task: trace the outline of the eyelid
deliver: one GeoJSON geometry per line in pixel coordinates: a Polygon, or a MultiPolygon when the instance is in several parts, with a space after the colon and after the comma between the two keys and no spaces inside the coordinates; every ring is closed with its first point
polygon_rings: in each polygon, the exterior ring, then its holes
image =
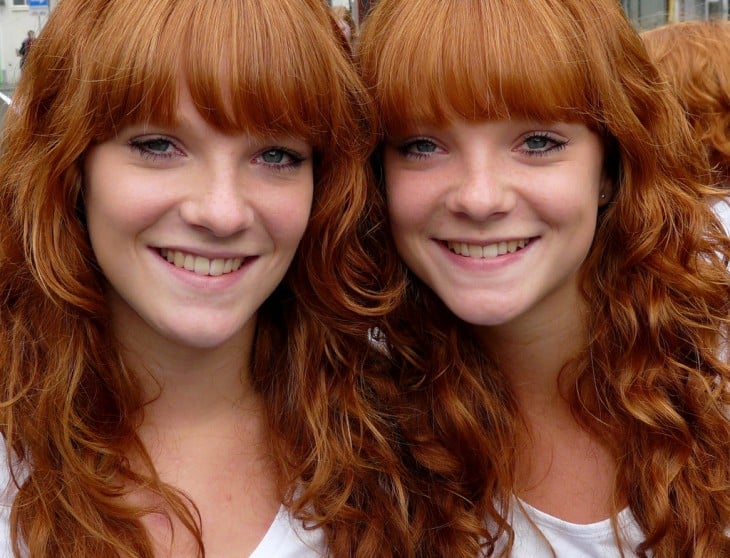
{"type": "Polygon", "coordinates": [[[522,135],[519,141],[521,143],[532,137],[544,137],[549,139],[557,143],[564,142],[568,141],[563,136],[554,132],[547,130],[541,130],[533,130],[522,135]]]}
{"type": "Polygon", "coordinates": [[[569,139],[561,135],[551,131],[543,130],[533,130],[522,135],[517,142],[513,150],[529,156],[543,156],[551,154],[561,150],[569,143],[569,139]],[[536,150],[524,149],[524,143],[532,138],[544,138],[553,144],[543,150],[536,150]]]}
{"type": "Polygon", "coordinates": [[[260,150],[252,159],[252,161],[261,161],[257,163],[273,170],[283,171],[285,170],[299,167],[305,161],[310,157],[292,148],[282,146],[272,145],[260,150]],[[266,153],[273,151],[280,151],[291,160],[286,163],[269,163],[261,159],[266,153]]]}
{"type": "Polygon", "coordinates": [[[434,138],[426,136],[414,136],[406,139],[398,141],[393,144],[396,151],[402,156],[406,158],[422,159],[427,158],[445,151],[445,148],[434,138]],[[427,143],[434,145],[435,150],[431,152],[420,152],[412,151],[411,148],[420,142],[427,143]]]}
{"type": "Polygon", "coordinates": [[[143,157],[155,160],[168,159],[185,154],[184,151],[176,140],[164,134],[158,134],[150,133],[133,137],[128,142],[129,147],[138,153],[143,157]],[[164,142],[169,143],[173,151],[157,152],[149,149],[147,145],[156,142],[164,142]]]}

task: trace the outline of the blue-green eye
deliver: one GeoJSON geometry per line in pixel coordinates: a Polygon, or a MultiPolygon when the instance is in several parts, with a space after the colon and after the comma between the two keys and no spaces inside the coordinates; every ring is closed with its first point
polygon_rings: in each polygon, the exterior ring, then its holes
{"type": "Polygon", "coordinates": [[[422,138],[416,138],[407,141],[400,145],[397,149],[405,158],[420,159],[428,158],[440,150],[439,146],[434,142],[428,139],[422,138]]]}
{"type": "Polygon", "coordinates": [[[167,158],[175,156],[178,152],[177,148],[173,142],[163,137],[153,137],[148,139],[142,138],[133,140],[129,142],[130,147],[144,157],[154,159],[167,158]]]}
{"type": "Polygon", "coordinates": [[[277,170],[281,170],[292,169],[300,166],[305,159],[305,157],[287,148],[277,147],[272,147],[262,151],[255,157],[254,161],[267,167],[277,170]]]}
{"type": "Polygon", "coordinates": [[[420,153],[432,153],[436,151],[437,147],[434,143],[428,140],[418,140],[410,144],[410,149],[415,152],[420,153]]]}
{"type": "Polygon", "coordinates": [[[568,141],[561,138],[553,137],[549,132],[534,132],[524,138],[519,146],[519,150],[523,152],[527,155],[546,155],[563,149],[567,145],[568,141]]]}
{"type": "Polygon", "coordinates": [[[281,164],[288,155],[282,150],[278,149],[272,149],[262,153],[261,156],[262,161],[267,164],[281,164]]]}
{"type": "Polygon", "coordinates": [[[527,148],[533,150],[543,150],[551,143],[550,139],[544,136],[533,136],[526,139],[524,143],[527,148]]]}

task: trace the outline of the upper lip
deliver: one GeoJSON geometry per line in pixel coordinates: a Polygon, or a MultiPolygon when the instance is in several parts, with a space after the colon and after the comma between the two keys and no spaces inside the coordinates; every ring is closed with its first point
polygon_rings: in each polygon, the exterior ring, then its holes
{"type": "Polygon", "coordinates": [[[168,246],[160,246],[154,248],[160,252],[164,250],[175,252],[180,252],[194,256],[201,257],[211,260],[216,259],[245,259],[250,257],[253,255],[240,252],[236,253],[228,251],[224,252],[220,251],[213,251],[208,249],[188,248],[168,246]]]}
{"type": "Polygon", "coordinates": [[[529,241],[537,237],[527,235],[525,236],[515,236],[492,239],[485,240],[483,239],[467,239],[445,238],[435,239],[444,243],[460,243],[472,245],[486,246],[503,242],[522,241],[522,240],[529,241]]]}

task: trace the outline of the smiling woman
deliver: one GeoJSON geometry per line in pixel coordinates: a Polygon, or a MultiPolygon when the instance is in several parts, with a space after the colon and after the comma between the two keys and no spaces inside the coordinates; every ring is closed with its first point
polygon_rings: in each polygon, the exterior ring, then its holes
{"type": "Polygon", "coordinates": [[[401,285],[378,283],[376,270],[394,266],[394,256],[375,255],[373,227],[383,216],[364,204],[375,196],[366,162],[374,143],[372,108],[324,5],[318,0],[159,0],[65,0],[54,9],[28,61],[16,93],[20,108],[7,115],[0,165],[0,300],[0,428],[8,459],[2,460],[1,555],[103,558],[169,556],[340,557],[407,556],[410,543],[395,440],[378,394],[393,387],[366,364],[382,357],[367,341],[372,319],[388,311],[401,285]]]}
{"type": "Polygon", "coordinates": [[[374,161],[388,205],[392,241],[380,250],[400,253],[408,283],[401,302],[377,327],[402,388],[398,402],[409,470],[410,507],[419,556],[541,558],[706,558],[730,555],[730,368],[723,357],[730,308],[729,243],[707,202],[719,193],[700,145],[693,139],[679,104],[663,83],[617,1],[595,0],[380,0],[366,21],[358,47],[359,68],[378,105],[383,143],[374,161]]]}

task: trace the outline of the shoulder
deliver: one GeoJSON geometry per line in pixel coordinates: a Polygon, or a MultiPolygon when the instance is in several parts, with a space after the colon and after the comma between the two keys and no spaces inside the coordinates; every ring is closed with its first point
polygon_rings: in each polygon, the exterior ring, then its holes
{"type": "Polygon", "coordinates": [[[302,522],[292,517],[286,508],[282,506],[267,533],[250,558],[321,558],[326,556],[326,550],[324,533],[321,529],[309,528],[305,527],[302,522]]]}

